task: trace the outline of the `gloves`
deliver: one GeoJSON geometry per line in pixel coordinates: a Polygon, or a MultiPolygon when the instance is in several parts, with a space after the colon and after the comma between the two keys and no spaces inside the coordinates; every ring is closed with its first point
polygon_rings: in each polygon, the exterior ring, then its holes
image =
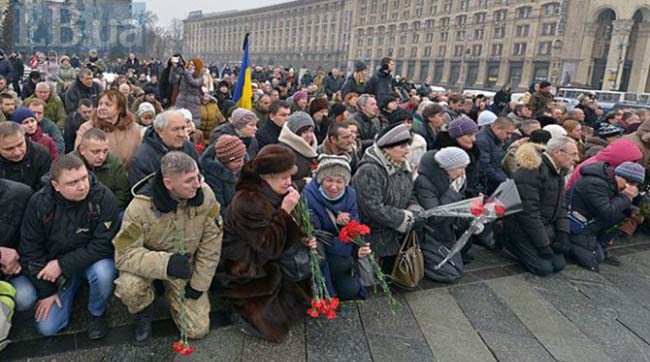
{"type": "Polygon", "coordinates": [[[167,267],[167,273],[170,277],[182,279],[189,279],[192,273],[188,255],[186,254],[174,253],[170,258],[167,267]]]}
{"type": "Polygon", "coordinates": [[[185,298],[195,300],[201,297],[203,293],[203,292],[195,290],[195,289],[191,287],[190,283],[188,282],[185,287],[185,298]]]}
{"type": "Polygon", "coordinates": [[[424,226],[427,222],[427,218],[424,216],[418,213],[414,218],[412,229],[418,232],[423,230],[424,226]]]}
{"type": "Polygon", "coordinates": [[[559,232],[556,237],[556,241],[551,244],[551,248],[555,251],[556,254],[564,254],[569,252],[570,250],[570,243],[569,236],[568,234],[563,232],[559,232]]]}
{"type": "Polygon", "coordinates": [[[545,247],[538,248],[538,253],[541,258],[546,259],[552,259],[552,258],[554,254],[552,249],[548,246],[543,246],[545,247]]]}

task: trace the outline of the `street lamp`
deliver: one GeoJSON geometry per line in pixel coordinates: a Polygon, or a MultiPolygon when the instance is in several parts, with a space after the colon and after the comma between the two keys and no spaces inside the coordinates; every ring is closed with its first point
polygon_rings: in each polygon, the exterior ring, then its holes
{"type": "Polygon", "coordinates": [[[618,45],[619,51],[619,55],[617,61],[616,76],[611,90],[616,90],[617,85],[620,91],[621,86],[619,82],[619,80],[621,76],[622,71],[621,66],[623,65],[624,61],[624,56],[626,51],[629,44],[629,43],[626,39],[622,38],[618,45]]]}

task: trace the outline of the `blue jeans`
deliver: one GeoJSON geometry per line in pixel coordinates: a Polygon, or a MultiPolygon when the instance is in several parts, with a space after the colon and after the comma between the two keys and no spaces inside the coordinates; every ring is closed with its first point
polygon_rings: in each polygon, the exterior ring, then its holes
{"type": "MultiPolygon", "coordinates": [[[[68,282],[68,287],[65,291],[59,290],[58,294],[62,305],[60,309],[57,304],[53,303],[47,319],[35,323],[35,327],[40,334],[47,336],[54,335],[67,326],[69,322],[74,299],[82,277],[88,281],[90,288],[88,310],[92,316],[101,316],[105,313],[107,305],[113,290],[113,283],[116,277],[116,271],[113,259],[107,258],[99,260],[82,271],[75,274],[68,282]]],[[[16,310],[23,311],[31,309],[38,299],[37,291],[26,276],[22,275],[9,281],[16,290],[16,310]]]]}

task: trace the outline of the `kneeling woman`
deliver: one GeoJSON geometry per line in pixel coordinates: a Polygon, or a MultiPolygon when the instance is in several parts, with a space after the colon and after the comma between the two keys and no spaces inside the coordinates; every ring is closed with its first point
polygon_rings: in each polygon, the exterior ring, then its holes
{"type": "Polygon", "coordinates": [[[316,230],[327,240],[325,247],[327,263],[323,269],[330,294],[343,299],[365,299],[368,293],[353,270],[358,258],[366,257],[370,252],[370,248],[367,246],[356,249],[352,243],[344,243],[338,238],[339,230],[353,220],[359,221],[357,199],[356,191],[348,185],[351,177],[351,169],[346,156],[320,155],[315,177],[303,191],[312,215],[312,221],[316,230]]]}
{"type": "Polygon", "coordinates": [[[216,294],[229,303],[238,317],[244,333],[275,342],[282,342],[287,336],[292,325],[302,320],[310,299],[298,284],[285,278],[281,270],[280,261],[283,251],[296,243],[302,242],[312,248],[316,247],[316,239],[306,240],[291,214],[300,199],[300,194],[292,188],[291,176],[296,170],[294,153],[289,149],[279,145],[270,145],[263,148],[261,152],[242,169],[235,194],[225,216],[221,258],[215,277],[216,294]]]}

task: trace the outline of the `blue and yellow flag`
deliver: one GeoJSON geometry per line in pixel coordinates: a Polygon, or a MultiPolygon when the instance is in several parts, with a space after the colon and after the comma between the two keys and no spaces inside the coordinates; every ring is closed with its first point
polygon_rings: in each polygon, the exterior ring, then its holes
{"type": "Polygon", "coordinates": [[[238,107],[250,110],[252,107],[252,78],[251,74],[252,72],[249,57],[249,41],[248,43],[249,32],[245,36],[243,47],[243,54],[240,71],[239,73],[237,82],[233,96],[233,101],[238,107]]]}

